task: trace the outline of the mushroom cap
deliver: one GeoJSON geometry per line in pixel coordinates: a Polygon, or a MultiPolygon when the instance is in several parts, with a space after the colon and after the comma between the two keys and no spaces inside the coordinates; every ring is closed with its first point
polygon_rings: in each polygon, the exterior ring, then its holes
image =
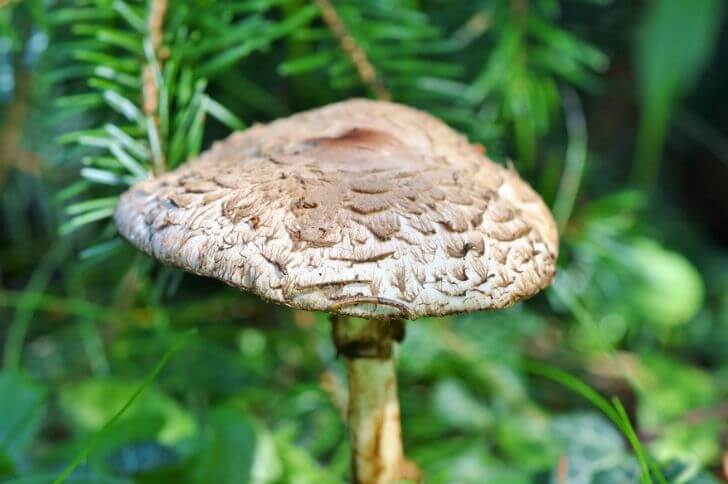
{"type": "Polygon", "coordinates": [[[394,103],[356,99],[337,103],[235,133],[185,165],[161,176],[137,183],[121,197],[113,216],[120,233],[138,248],[165,263],[248,290],[264,298],[296,308],[371,318],[407,318],[503,308],[537,293],[554,278],[559,236],[552,216],[540,197],[514,172],[490,161],[461,135],[427,113],[394,103]]]}

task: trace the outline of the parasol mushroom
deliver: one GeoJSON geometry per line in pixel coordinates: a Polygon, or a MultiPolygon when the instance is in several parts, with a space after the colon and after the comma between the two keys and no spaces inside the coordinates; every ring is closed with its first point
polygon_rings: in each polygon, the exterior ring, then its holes
{"type": "Polygon", "coordinates": [[[408,107],[383,101],[348,100],[236,133],[177,170],[136,184],[122,196],[113,216],[120,233],[138,248],[165,263],[248,290],[268,300],[301,309],[331,312],[334,344],[345,360],[349,384],[349,421],[352,456],[352,482],[387,483],[403,476],[403,456],[392,346],[404,337],[404,319],[507,307],[542,290],[554,276],[559,237],[552,216],[538,195],[513,171],[494,164],[463,137],[432,116],[408,107]]]}

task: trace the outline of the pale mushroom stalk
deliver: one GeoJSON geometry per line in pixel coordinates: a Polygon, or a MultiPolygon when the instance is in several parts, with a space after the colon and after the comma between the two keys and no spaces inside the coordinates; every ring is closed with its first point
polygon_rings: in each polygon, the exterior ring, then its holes
{"type": "Polygon", "coordinates": [[[338,354],[345,358],[349,391],[348,418],[351,452],[351,482],[358,484],[384,484],[403,478],[403,468],[404,462],[395,366],[393,357],[394,343],[402,340],[404,336],[404,322],[400,320],[373,320],[332,315],[333,338],[338,354]]]}

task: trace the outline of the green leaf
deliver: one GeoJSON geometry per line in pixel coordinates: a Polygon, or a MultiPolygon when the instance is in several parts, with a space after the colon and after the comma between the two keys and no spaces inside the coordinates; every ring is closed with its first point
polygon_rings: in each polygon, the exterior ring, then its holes
{"type": "Polygon", "coordinates": [[[278,23],[271,26],[257,36],[241,43],[237,46],[223,52],[204,63],[198,68],[197,73],[200,76],[212,76],[227,68],[253,52],[266,46],[275,40],[308,23],[318,14],[318,7],[314,5],[307,5],[307,6],[299,8],[294,13],[278,23]]]}
{"type": "Polygon", "coordinates": [[[103,129],[118,143],[123,147],[127,149],[137,158],[146,162],[149,158],[149,151],[147,147],[142,144],[143,143],[134,139],[120,128],[112,124],[106,124],[103,129]]]}
{"type": "Polygon", "coordinates": [[[141,33],[146,33],[146,24],[144,20],[132,7],[122,0],[113,0],[113,9],[131,26],[137,31],[141,33]]]}
{"type": "Polygon", "coordinates": [[[253,421],[243,409],[230,405],[214,408],[208,415],[207,422],[211,436],[210,440],[196,462],[193,471],[193,482],[205,483],[232,484],[253,482],[258,483],[275,482],[282,474],[280,458],[277,454],[272,436],[259,424],[253,421]]]}
{"type": "MultiPolygon", "coordinates": [[[[67,484],[133,484],[131,480],[114,477],[104,476],[78,476],[70,477],[64,481],[67,484]]],[[[1,481],[5,484],[48,484],[52,482],[55,476],[54,474],[40,474],[38,475],[31,475],[5,481],[1,481]]]]}
{"type": "Polygon", "coordinates": [[[649,4],[635,58],[640,91],[645,108],[649,110],[655,104],[672,103],[678,95],[690,86],[701,73],[713,49],[722,16],[724,4],[721,0],[695,0],[688,2],[681,0],[655,0],[649,4]]]}
{"type": "MultiPolygon", "coordinates": [[[[109,433],[109,429],[118,421],[129,415],[129,409],[139,409],[132,405],[141,397],[152,398],[144,391],[149,388],[170,359],[188,340],[191,335],[195,334],[197,330],[191,330],[182,335],[170,348],[166,350],[155,366],[146,375],[142,382],[130,391],[118,408],[114,409],[96,407],[94,413],[94,405],[86,406],[86,412],[76,413],[80,419],[102,415],[103,423],[73,459],[53,482],[57,484],[61,484],[69,478],[80,463],[84,461],[96,447],[109,433]],[[107,416],[103,415],[104,411],[108,412],[107,416]]],[[[161,396],[156,401],[162,411],[162,416],[168,417],[165,422],[167,437],[164,436],[165,428],[160,431],[159,436],[161,440],[187,437],[186,433],[195,433],[194,422],[191,418],[184,419],[185,415],[180,409],[175,413],[178,418],[172,419],[172,411],[176,409],[174,402],[170,399],[165,401],[161,396]]],[[[76,395],[71,395],[71,400],[67,406],[67,412],[75,411],[76,395]]],[[[99,392],[92,387],[89,392],[92,399],[99,396],[99,392]]],[[[109,404],[103,395],[97,402],[103,405],[109,404]]],[[[89,382],[93,384],[103,380],[89,382]]],[[[141,411],[147,411],[147,406],[141,411]]]]}
{"type": "MultiPolygon", "coordinates": [[[[557,416],[551,421],[551,428],[554,436],[566,444],[567,477],[566,482],[593,482],[599,478],[602,471],[620,468],[620,472],[627,472],[633,477],[635,482],[639,479],[640,468],[637,462],[626,450],[622,436],[611,424],[608,420],[599,414],[588,412],[579,412],[557,416]]],[[[557,482],[558,469],[554,469],[552,473],[553,482],[557,482]]]]}
{"type": "Polygon", "coordinates": [[[59,234],[66,235],[81,227],[90,223],[108,218],[112,216],[114,210],[114,206],[95,209],[76,216],[59,227],[59,234]]]}
{"type": "Polygon", "coordinates": [[[527,361],[525,367],[527,371],[547,378],[559,383],[573,391],[589,401],[617,426],[630,443],[638,459],[641,470],[641,482],[649,484],[653,482],[650,470],[654,472],[658,481],[662,484],[665,479],[656,467],[652,458],[645,451],[641,442],[637,437],[631,422],[627,416],[620,401],[614,397],[610,402],[587,384],[575,377],[557,368],[535,361],[527,361]]]}
{"type": "Polygon", "coordinates": [[[142,124],[144,118],[142,113],[138,106],[128,99],[113,90],[106,90],[103,94],[104,99],[108,104],[108,105],[131,121],[135,121],[142,124]]]}
{"type": "Polygon", "coordinates": [[[438,439],[429,443],[424,450],[428,455],[413,456],[422,467],[428,482],[441,483],[475,484],[488,483],[519,484],[528,484],[534,482],[532,473],[519,466],[515,466],[496,458],[482,438],[478,438],[457,442],[451,442],[455,439],[438,439]]]}
{"type": "MultiPolygon", "coordinates": [[[[64,415],[79,429],[86,432],[93,432],[101,428],[130,398],[139,386],[139,382],[130,382],[111,379],[106,380],[96,379],[81,382],[61,389],[59,399],[59,406],[64,415]]],[[[192,417],[171,398],[155,388],[147,388],[145,392],[138,397],[138,403],[127,410],[120,421],[142,417],[159,418],[163,424],[156,436],[164,443],[174,443],[194,435],[196,426],[192,417]]]]}
{"type": "Polygon", "coordinates": [[[142,440],[133,442],[116,449],[108,454],[106,458],[109,467],[113,470],[115,474],[150,477],[162,474],[167,470],[177,466],[180,461],[180,456],[172,447],[161,444],[152,440],[142,440]]]}
{"type": "Polygon", "coordinates": [[[494,419],[498,449],[512,461],[517,462],[522,469],[530,469],[535,470],[551,467],[563,450],[559,442],[554,442],[550,428],[548,416],[538,411],[532,410],[527,410],[516,414],[497,415],[494,419]]]}
{"type": "Polygon", "coordinates": [[[147,177],[148,173],[146,169],[135,159],[131,156],[117,143],[112,143],[109,148],[110,152],[129,173],[136,179],[143,179],[147,177]]]}
{"type": "Polygon", "coordinates": [[[280,75],[287,76],[299,75],[320,69],[328,65],[334,59],[334,55],[332,52],[324,51],[295,59],[282,63],[278,67],[278,71],[280,75]]]}
{"type": "Polygon", "coordinates": [[[86,200],[69,205],[66,209],[66,213],[70,215],[76,215],[93,210],[103,208],[113,207],[119,199],[116,197],[107,197],[103,198],[86,200]]]}
{"type": "Polygon", "coordinates": [[[287,436],[282,434],[276,434],[275,439],[276,447],[281,459],[284,472],[284,476],[282,482],[293,484],[334,484],[341,481],[322,468],[310,454],[293,444],[287,436]]]}
{"type": "Polygon", "coordinates": [[[650,184],[654,182],[669,118],[677,101],[687,91],[702,72],[713,50],[718,35],[725,4],[722,0],[655,0],[649,4],[637,46],[635,64],[642,107],[642,117],[639,130],[637,151],[633,175],[636,182],[650,184]]]}
{"type": "Polygon", "coordinates": [[[114,13],[102,8],[58,8],[54,10],[51,18],[53,22],[57,24],[66,23],[71,23],[89,20],[98,20],[112,17],[114,13]]]}
{"type": "Polygon", "coordinates": [[[246,127],[245,123],[229,110],[219,103],[206,95],[203,95],[203,104],[206,112],[232,130],[241,130],[246,127]]]}
{"type": "Polygon", "coordinates": [[[434,389],[433,401],[434,411],[441,421],[450,427],[466,431],[475,431],[484,429],[492,420],[492,416],[484,402],[479,402],[463,384],[457,380],[450,379],[438,382],[434,389]]]}
{"type": "Polygon", "coordinates": [[[123,185],[131,185],[134,181],[128,177],[124,177],[112,172],[94,168],[81,168],[81,176],[87,180],[97,183],[114,186],[123,185]]]}
{"type": "Polygon", "coordinates": [[[676,459],[701,464],[711,462],[720,455],[719,435],[721,426],[718,418],[708,418],[686,425],[679,420],[691,412],[710,408],[719,403],[719,395],[716,388],[716,380],[707,372],[676,359],[658,354],[644,354],[640,356],[639,397],[638,416],[643,428],[656,432],[658,437],[653,445],[656,453],[664,460],[676,459]]]}
{"type": "Polygon", "coordinates": [[[702,306],[705,289],[701,276],[695,267],[681,254],[667,250],[652,241],[645,239],[639,241],[630,248],[629,255],[630,262],[636,273],[641,276],[641,283],[633,288],[631,296],[634,307],[638,309],[645,318],[665,326],[673,326],[683,324],[692,318],[702,306]]]}
{"type": "MultiPolygon", "coordinates": [[[[33,441],[38,433],[46,411],[46,389],[20,372],[0,372],[0,397],[0,455],[4,455],[6,459],[14,460],[20,458],[25,451],[33,441]]],[[[1,469],[6,466],[0,465],[0,478],[3,474],[1,469]]]]}

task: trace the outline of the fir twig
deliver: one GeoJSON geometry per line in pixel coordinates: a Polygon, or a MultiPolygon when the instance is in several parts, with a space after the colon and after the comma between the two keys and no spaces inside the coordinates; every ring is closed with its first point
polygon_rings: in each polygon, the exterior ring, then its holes
{"type": "MultiPolygon", "coordinates": [[[[143,110],[147,117],[148,135],[151,147],[159,145],[160,122],[159,117],[159,94],[161,78],[161,60],[164,56],[163,45],[163,29],[164,19],[168,4],[167,0],[151,0],[149,7],[149,13],[147,21],[148,37],[150,46],[149,59],[142,72],[142,92],[143,110]]],[[[156,150],[152,149],[153,163],[153,174],[158,175],[166,171],[166,159],[163,149],[156,150]]]]}
{"type": "Polygon", "coordinates": [[[152,0],[150,6],[148,22],[148,26],[149,34],[155,53],[159,53],[162,47],[163,35],[163,27],[164,19],[168,4],[167,0],[152,0]]]}
{"type": "Polygon", "coordinates": [[[349,32],[330,0],[315,0],[321,11],[324,21],[337,39],[342,49],[351,59],[361,79],[372,91],[378,99],[385,100],[392,100],[392,95],[379,78],[376,70],[365,52],[349,32]]]}

